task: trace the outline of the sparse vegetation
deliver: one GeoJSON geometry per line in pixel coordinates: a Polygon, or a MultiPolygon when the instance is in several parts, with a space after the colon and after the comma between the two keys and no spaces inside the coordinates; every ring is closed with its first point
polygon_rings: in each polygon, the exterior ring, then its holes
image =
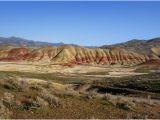
{"type": "Polygon", "coordinates": [[[6,119],[10,117],[11,113],[8,108],[4,105],[2,101],[0,101],[0,119],[6,119]]]}
{"type": "Polygon", "coordinates": [[[6,88],[11,90],[20,91],[27,91],[28,87],[28,86],[27,82],[20,80],[18,79],[20,78],[9,76],[9,75],[5,78],[1,78],[1,83],[0,81],[1,85],[2,85],[6,88]]]}
{"type": "Polygon", "coordinates": [[[70,78],[65,77],[61,77],[64,75],[60,75],[53,73],[36,73],[26,72],[10,71],[0,71],[0,75],[13,76],[18,76],[24,78],[33,78],[40,79],[53,82],[64,84],[68,84],[72,83],[72,84],[76,83],[74,84],[79,83],[77,84],[82,83],[86,82],[86,81],[80,78],[74,78],[68,77],[70,78]]]}
{"type": "MultiPolygon", "coordinates": [[[[67,81],[69,82],[64,82],[63,79],[59,79],[61,82],[66,84],[69,83],[73,85],[68,85],[64,90],[56,90],[55,86],[54,88],[50,79],[55,82],[54,76],[45,77],[46,74],[41,75],[41,74],[27,73],[4,72],[0,72],[1,77],[0,80],[0,99],[1,97],[0,106],[0,117],[3,118],[74,118],[72,119],[79,118],[145,118],[147,115],[147,118],[159,118],[158,113],[158,108],[159,104],[153,102],[152,100],[153,94],[145,99],[140,100],[140,98],[132,98],[122,95],[114,95],[107,92],[105,93],[99,93],[99,88],[102,87],[106,88],[110,86],[114,87],[118,87],[118,85],[128,85],[120,88],[127,88],[129,83],[133,83],[137,84],[137,87],[141,83],[146,86],[151,86],[148,88],[153,88],[157,90],[160,89],[156,86],[158,81],[158,74],[152,74],[150,77],[146,75],[142,76],[129,77],[123,78],[107,78],[104,80],[99,81],[95,81],[90,83],[80,82],[82,83],[74,82],[78,79],[74,79],[67,81]],[[49,82],[45,82],[39,83],[40,82],[30,84],[22,79],[24,78],[26,79],[28,74],[30,75],[28,79],[33,78],[44,78],[49,82]],[[146,76],[152,82],[147,82],[142,79],[146,76]],[[144,112],[147,108],[149,112],[144,112]]],[[[150,93],[155,92],[158,96],[158,93],[152,90],[150,93]]],[[[148,89],[144,89],[143,92],[148,91],[148,89]]],[[[141,94],[138,95],[141,96],[141,94]]]]}
{"type": "Polygon", "coordinates": [[[41,97],[39,98],[41,98],[48,102],[51,107],[55,107],[59,105],[60,105],[60,101],[59,100],[57,96],[56,98],[56,96],[51,94],[49,91],[43,90],[42,94],[41,92],[39,96],[41,97]]]}
{"type": "Polygon", "coordinates": [[[129,77],[117,78],[107,78],[103,80],[99,81],[93,81],[92,83],[93,89],[94,87],[99,88],[99,92],[105,93],[106,92],[112,93],[115,94],[132,95],[136,96],[138,95],[143,96],[147,98],[150,94],[152,98],[153,97],[157,98],[156,97],[160,96],[160,74],[158,73],[151,73],[149,74],[129,77]]]}

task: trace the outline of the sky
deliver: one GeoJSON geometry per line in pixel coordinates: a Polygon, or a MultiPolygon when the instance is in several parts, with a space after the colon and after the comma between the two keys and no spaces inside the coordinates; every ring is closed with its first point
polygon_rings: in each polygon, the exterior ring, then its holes
{"type": "Polygon", "coordinates": [[[83,1],[79,2],[64,2],[66,1],[60,2],[51,1],[49,2],[17,2],[0,2],[0,37],[8,37],[13,36],[20,37],[32,40],[50,42],[54,43],[63,42],[67,44],[75,44],[89,46],[98,46],[102,45],[119,43],[133,39],[149,39],[157,37],[160,37],[160,2],[141,2],[116,2],[112,1],[108,2],[87,2],[83,1]]]}

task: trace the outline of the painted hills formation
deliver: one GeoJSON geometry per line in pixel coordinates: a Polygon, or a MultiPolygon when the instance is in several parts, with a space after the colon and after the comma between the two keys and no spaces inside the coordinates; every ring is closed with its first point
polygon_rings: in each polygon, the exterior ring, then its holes
{"type": "Polygon", "coordinates": [[[95,48],[81,47],[74,45],[65,45],[62,43],[53,43],[39,42],[25,39],[17,37],[11,37],[7,38],[3,37],[0,37],[0,61],[10,61],[17,62],[15,61],[30,62],[46,63],[57,64],[69,65],[84,64],[106,64],[110,65],[114,64],[127,65],[135,65],[143,63],[160,64],[160,38],[155,38],[147,40],[135,40],[137,39],[132,40],[122,43],[111,45],[105,45],[99,48],[95,48]]]}
{"type": "Polygon", "coordinates": [[[64,45],[62,46],[50,46],[33,49],[27,48],[16,48],[9,50],[1,50],[0,53],[0,61],[15,61],[34,62],[47,63],[60,64],[67,65],[86,64],[106,64],[110,65],[114,64],[127,65],[134,65],[144,63],[150,59],[147,55],[140,54],[123,49],[118,47],[110,49],[92,48],[87,48],[75,46],[68,45],[64,45]]]}

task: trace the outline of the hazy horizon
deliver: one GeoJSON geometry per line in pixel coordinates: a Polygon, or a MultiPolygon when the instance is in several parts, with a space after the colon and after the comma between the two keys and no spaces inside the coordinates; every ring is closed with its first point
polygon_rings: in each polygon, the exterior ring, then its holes
{"type": "Polygon", "coordinates": [[[75,44],[85,46],[99,46],[107,44],[112,44],[124,42],[133,39],[148,39],[155,38],[160,36],[158,30],[160,27],[159,20],[160,22],[160,13],[159,15],[160,7],[160,2],[134,2],[103,2],[53,2],[33,2],[0,2],[0,6],[1,10],[0,13],[1,17],[0,22],[0,36],[5,37],[9,37],[13,36],[23,38],[30,40],[46,42],[57,43],[62,42],[68,44],[75,44]]]}
{"type": "Polygon", "coordinates": [[[55,42],[50,41],[52,42],[42,41],[30,39],[25,38],[17,36],[6,36],[8,37],[4,36],[0,36],[1,39],[1,37],[4,38],[8,38],[8,39],[13,37],[26,40],[30,41],[39,42],[51,43],[55,44],[53,43],[57,44],[56,43],[58,44],[61,43],[65,45],[65,44],[68,45],[66,44],[71,45],[75,45],[87,47],[100,47],[106,45],[111,45],[124,43],[132,40],[147,40],[145,41],[153,39],[160,38],[160,37],[156,37],[148,39],[138,39],[134,38],[134,39],[127,40],[120,42],[115,43],[111,44],[113,43],[109,44],[97,45],[83,45],[71,43],[64,43],[63,41],[55,42]]]}

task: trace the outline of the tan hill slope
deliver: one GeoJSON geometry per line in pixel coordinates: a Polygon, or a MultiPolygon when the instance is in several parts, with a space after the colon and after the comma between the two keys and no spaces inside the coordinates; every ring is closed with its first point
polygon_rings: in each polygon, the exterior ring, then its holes
{"type": "Polygon", "coordinates": [[[152,49],[151,47],[152,54],[150,55],[150,59],[147,63],[160,65],[160,47],[153,47],[152,49]]]}
{"type": "Polygon", "coordinates": [[[140,66],[139,67],[137,70],[138,71],[142,71],[140,72],[145,71],[149,71],[150,70],[159,71],[160,69],[160,48],[158,47],[154,47],[152,48],[151,49],[152,52],[149,56],[149,60],[148,60],[140,66]]]}
{"type": "Polygon", "coordinates": [[[6,51],[0,51],[0,60],[3,61],[19,61],[34,62],[49,63],[64,64],[68,65],[77,64],[114,64],[129,65],[133,65],[142,63],[146,62],[149,58],[147,56],[136,53],[120,48],[105,49],[97,48],[94,49],[81,47],[65,45],[66,46],[52,46],[44,47],[32,50],[25,48],[17,48],[6,51]]]}
{"type": "Polygon", "coordinates": [[[160,47],[154,47],[151,49],[153,53],[157,55],[159,58],[160,56],[160,47]]]}

